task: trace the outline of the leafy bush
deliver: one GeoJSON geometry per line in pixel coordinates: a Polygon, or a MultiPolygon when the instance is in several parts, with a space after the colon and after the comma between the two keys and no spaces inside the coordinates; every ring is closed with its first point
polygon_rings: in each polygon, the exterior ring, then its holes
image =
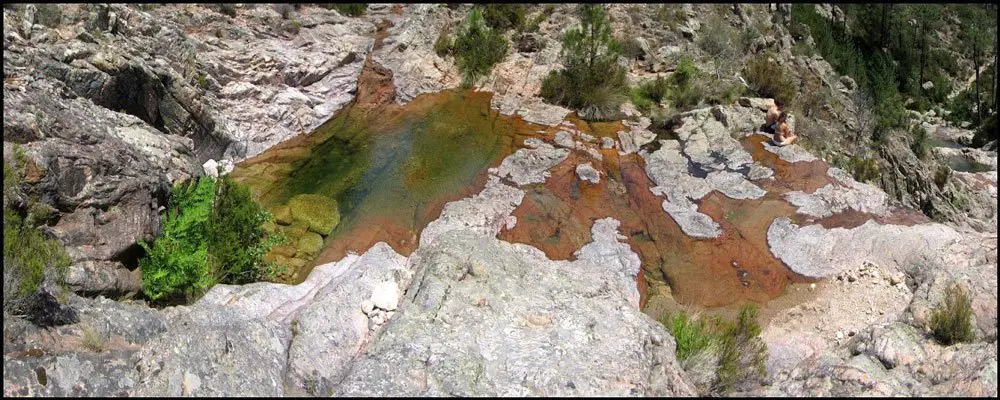
{"type": "Polygon", "coordinates": [[[625,99],[625,95],[628,90],[624,67],[618,64],[618,58],[621,53],[621,46],[611,37],[611,30],[603,7],[599,5],[585,4],[580,7],[581,15],[581,27],[568,30],[563,37],[562,61],[566,69],[551,72],[542,82],[541,96],[551,103],[559,104],[577,110],[581,117],[591,120],[601,120],[615,118],[618,114],[618,107],[625,99]]]}
{"type": "Polygon", "coordinates": [[[949,345],[960,342],[968,342],[974,340],[974,333],[972,329],[972,317],[971,300],[966,291],[957,285],[952,285],[945,289],[945,299],[933,309],[931,320],[931,327],[934,338],[944,345],[949,345]]]}
{"type": "Polygon", "coordinates": [[[23,219],[15,211],[5,208],[3,219],[4,240],[3,269],[4,274],[3,305],[5,314],[12,314],[24,311],[27,299],[38,290],[46,275],[46,270],[55,271],[57,280],[62,281],[70,263],[70,259],[61,246],[54,240],[46,237],[41,231],[30,223],[31,218],[23,219]]]}
{"type": "Polygon", "coordinates": [[[854,155],[847,160],[845,168],[857,182],[870,182],[878,179],[881,175],[876,162],[875,158],[861,157],[854,155]]]}
{"type": "Polygon", "coordinates": [[[922,126],[915,124],[910,128],[910,134],[913,141],[910,146],[911,150],[918,158],[925,159],[930,150],[930,145],[927,132],[922,126]]]}
{"type": "Polygon", "coordinates": [[[669,92],[668,97],[671,102],[677,109],[682,110],[690,109],[700,104],[705,92],[703,86],[699,83],[697,79],[700,75],[700,71],[694,66],[693,60],[684,55],[679,61],[677,68],[671,77],[673,86],[669,92]]]}
{"type": "Polygon", "coordinates": [[[951,168],[946,165],[939,165],[936,170],[933,178],[934,182],[939,189],[943,189],[947,183],[951,176],[952,172],[951,168]]]}
{"type": "Polygon", "coordinates": [[[623,54],[630,59],[639,59],[644,57],[645,53],[636,37],[631,37],[621,42],[622,46],[623,54]]]}
{"type": "Polygon", "coordinates": [[[720,78],[722,72],[727,71],[736,57],[734,40],[738,38],[737,33],[724,19],[717,17],[710,17],[706,22],[705,26],[701,34],[698,38],[698,44],[705,52],[711,56],[715,64],[716,77],[720,78]]]}
{"type": "Polygon", "coordinates": [[[466,24],[459,33],[453,48],[456,60],[456,64],[462,75],[464,86],[473,86],[480,78],[489,74],[492,70],[493,66],[504,58],[508,49],[508,43],[497,31],[485,26],[481,12],[477,9],[473,9],[468,18],[466,24]]]}
{"type": "Polygon", "coordinates": [[[663,317],[660,322],[664,325],[675,339],[676,343],[676,357],[679,361],[683,361],[700,352],[704,351],[709,348],[716,339],[715,334],[705,320],[693,318],[684,313],[679,313],[675,315],[663,317]]]}
{"type": "Polygon", "coordinates": [[[439,35],[438,39],[434,42],[434,50],[437,55],[441,57],[445,57],[453,52],[453,40],[449,34],[447,30],[443,30],[439,35]]]}
{"type": "Polygon", "coordinates": [[[237,15],[235,4],[229,3],[222,3],[217,6],[217,10],[222,14],[226,15],[230,17],[236,17],[237,15]]]}
{"type": "Polygon", "coordinates": [[[525,6],[521,4],[490,3],[483,6],[482,14],[487,26],[502,32],[512,29],[520,30],[524,26],[525,20],[525,6]]]}
{"type": "Polygon", "coordinates": [[[249,189],[224,176],[219,182],[207,177],[203,177],[196,182],[180,184],[173,189],[170,206],[163,218],[163,232],[152,245],[140,243],[147,252],[147,257],[140,260],[144,293],[153,300],[183,296],[189,298],[206,290],[217,282],[241,284],[273,278],[278,272],[273,264],[263,262],[264,255],[282,239],[277,236],[267,237],[261,226],[271,221],[271,215],[252,199],[249,189]]]}
{"type": "Polygon", "coordinates": [[[782,67],[765,55],[758,55],[749,60],[744,70],[744,73],[751,92],[760,97],[780,99],[790,104],[796,93],[796,88],[790,77],[786,76],[782,67]]]}
{"type": "Polygon", "coordinates": [[[140,241],[140,245],[147,251],[147,257],[140,260],[139,264],[142,271],[143,292],[152,300],[157,300],[166,296],[181,295],[189,297],[207,289],[214,283],[207,261],[208,244],[205,239],[208,231],[207,223],[212,206],[212,200],[216,181],[206,177],[197,181],[176,185],[172,191],[170,207],[162,218],[162,235],[151,245],[140,241]]]}
{"type": "Polygon", "coordinates": [[[5,315],[15,314],[27,311],[31,297],[40,287],[48,271],[52,271],[57,283],[63,280],[70,264],[70,260],[64,249],[54,240],[45,236],[37,225],[48,218],[51,208],[39,205],[30,200],[24,205],[28,212],[24,215],[13,208],[11,198],[20,194],[19,186],[22,179],[25,160],[25,152],[20,146],[14,145],[14,156],[10,163],[4,160],[3,264],[3,311],[5,315]]]}
{"type": "Polygon", "coordinates": [[[631,89],[630,94],[630,98],[633,104],[640,110],[647,111],[657,105],[667,97],[669,86],[666,79],[662,77],[658,77],[655,79],[646,81],[631,89]]]}
{"type": "Polygon", "coordinates": [[[707,390],[714,394],[725,394],[735,389],[746,389],[758,382],[766,376],[765,365],[768,355],[766,345],[760,337],[761,329],[757,320],[758,312],[756,306],[748,305],[741,308],[736,322],[728,322],[718,318],[709,321],[689,317],[683,313],[663,316],[660,320],[676,340],[676,356],[686,368],[700,368],[705,360],[714,360],[715,378],[709,382],[707,390]]]}
{"type": "Polygon", "coordinates": [[[276,272],[270,264],[263,263],[263,257],[280,239],[274,236],[268,238],[260,226],[272,220],[271,215],[252,198],[249,188],[238,184],[228,176],[223,176],[218,183],[211,214],[209,215],[207,232],[209,261],[215,273],[215,279],[225,283],[244,284],[266,279],[273,279],[276,272]]]}
{"type": "Polygon", "coordinates": [[[346,16],[355,17],[361,16],[365,14],[367,7],[367,3],[334,3],[327,6],[336,10],[341,14],[346,16]]]}
{"type": "Polygon", "coordinates": [[[756,306],[751,305],[741,308],[736,323],[725,330],[722,337],[717,386],[715,392],[720,393],[727,393],[735,389],[743,390],[759,382],[766,377],[766,362],[768,357],[767,346],[760,337],[761,329],[757,320],[758,310],[756,306]]]}

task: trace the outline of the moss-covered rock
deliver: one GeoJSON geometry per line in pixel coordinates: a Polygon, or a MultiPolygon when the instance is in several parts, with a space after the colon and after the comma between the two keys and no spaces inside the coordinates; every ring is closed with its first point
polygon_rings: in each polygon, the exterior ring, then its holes
{"type": "Polygon", "coordinates": [[[306,265],[307,261],[303,259],[299,258],[291,258],[288,263],[289,267],[296,269],[296,270],[302,268],[306,265]]]}
{"type": "Polygon", "coordinates": [[[318,253],[323,248],[323,238],[319,235],[313,232],[307,232],[299,239],[297,247],[299,253],[311,257],[318,253]]]}
{"type": "Polygon", "coordinates": [[[288,202],[288,205],[293,222],[303,221],[308,226],[308,230],[324,236],[328,235],[339,223],[340,217],[337,202],[334,200],[325,196],[314,194],[302,194],[294,197],[288,202]]]}
{"type": "Polygon", "coordinates": [[[276,246],[269,252],[275,255],[279,255],[290,258],[295,256],[297,252],[295,247],[291,245],[287,245],[283,246],[276,246]]]}
{"type": "Polygon", "coordinates": [[[274,213],[275,223],[282,225],[292,225],[292,218],[291,214],[290,209],[287,205],[283,205],[278,208],[274,213]]]}

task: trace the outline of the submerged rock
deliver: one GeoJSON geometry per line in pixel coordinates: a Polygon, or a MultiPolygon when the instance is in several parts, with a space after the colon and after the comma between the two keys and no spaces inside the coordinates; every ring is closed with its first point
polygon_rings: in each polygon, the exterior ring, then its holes
{"type": "Polygon", "coordinates": [[[328,235],[338,225],[340,218],[337,202],[330,198],[322,195],[312,194],[302,194],[294,197],[289,200],[288,205],[292,220],[301,222],[307,225],[309,231],[322,235],[328,235]]]}

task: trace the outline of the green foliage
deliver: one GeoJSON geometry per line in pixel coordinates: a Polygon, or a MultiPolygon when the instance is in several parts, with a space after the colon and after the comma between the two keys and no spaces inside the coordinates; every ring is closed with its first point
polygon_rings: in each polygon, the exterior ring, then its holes
{"type": "Polygon", "coordinates": [[[57,280],[62,281],[70,263],[70,259],[61,246],[54,240],[46,237],[40,229],[30,224],[31,217],[24,219],[14,211],[5,207],[3,216],[4,244],[3,262],[4,280],[4,312],[19,312],[20,301],[36,292],[44,279],[46,270],[55,271],[57,280]]]}
{"type": "Polygon", "coordinates": [[[593,120],[610,119],[618,115],[618,107],[625,99],[625,95],[628,89],[625,74],[625,68],[617,63],[622,50],[620,45],[611,37],[611,29],[602,5],[585,4],[580,6],[581,18],[581,27],[568,30],[563,37],[562,61],[565,68],[561,71],[553,71],[542,81],[541,96],[552,103],[563,105],[578,111],[582,118],[593,120]]]}
{"type": "Polygon", "coordinates": [[[189,297],[208,289],[214,282],[207,261],[208,243],[205,239],[208,231],[208,219],[211,212],[215,181],[206,177],[190,183],[176,185],[172,191],[170,207],[162,218],[162,235],[151,245],[140,241],[148,256],[140,260],[139,264],[142,271],[143,291],[150,299],[155,300],[172,295],[182,295],[189,297]]]}
{"type": "Polygon", "coordinates": [[[462,76],[464,87],[473,86],[480,78],[489,74],[492,70],[493,66],[504,58],[508,49],[508,43],[498,32],[488,27],[484,24],[481,12],[477,9],[473,9],[470,13],[465,25],[458,35],[453,48],[456,60],[456,64],[462,76]]]}
{"type": "Polygon", "coordinates": [[[934,182],[939,189],[943,189],[952,175],[952,169],[946,165],[939,165],[935,171],[934,178],[933,177],[934,182]]]}
{"type": "Polygon", "coordinates": [[[633,104],[640,110],[647,111],[654,106],[658,106],[660,102],[664,100],[668,95],[669,87],[667,80],[661,76],[655,79],[646,81],[635,87],[630,92],[630,98],[633,104]]]}
{"type": "Polygon", "coordinates": [[[717,340],[716,335],[712,330],[705,320],[692,318],[683,312],[672,316],[667,315],[662,318],[660,322],[664,325],[675,339],[676,343],[676,357],[680,362],[689,358],[693,355],[706,350],[717,340]]]}
{"type": "Polygon", "coordinates": [[[971,342],[975,337],[972,327],[972,315],[971,300],[966,291],[958,285],[952,285],[945,289],[945,298],[933,309],[931,320],[931,329],[936,340],[943,345],[949,345],[960,342],[971,342]]]}
{"type": "Polygon", "coordinates": [[[264,255],[283,239],[279,236],[267,236],[262,226],[271,220],[270,214],[254,201],[248,188],[225,177],[218,181],[203,176],[199,181],[179,184],[172,191],[170,206],[162,220],[162,235],[151,245],[144,242],[140,243],[147,252],[147,257],[140,260],[144,293],[153,300],[182,296],[189,298],[203,292],[217,282],[243,284],[272,278],[278,273],[277,266],[263,261],[264,255]]]}
{"type": "Polygon", "coordinates": [[[483,6],[482,14],[487,26],[502,32],[512,29],[520,30],[524,26],[525,20],[525,6],[521,4],[495,3],[490,3],[483,6]]]}
{"type": "Polygon", "coordinates": [[[272,220],[271,215],[252,198],[249,188],[238,184],[228,176],[223,176],[219,181],[208,222],[207,236],[209,261],[219,282],[242,284],[263,280],[274,279],[275,272],[272,266],[263,263],[263,257],[278,241],[278,237],[267,237],[261,228],[263,224],[272,220]]]}
{"type": "Polygon", "coordinates": [[[744,74],[751,91],[760,97],[780,99],[790,104],[796,95],[796,88],[790,76],[786,76],[784,69],[766,55],[758,55],[749,60],[744,70],[744,74]]]}
{"type": "Polygon", "coordinates": [[[366,11],[367,7],[367,3],[334,3],[326,5],[328,8],[337,10],[340,14],[352,17],[356,17],[364,15],[366,11]]]}
{"type": "Polygon", "coordinates": [[[912,140],[910,147],[912,152],[920,159],[924,159],[929,155],[930,149],[930,145],[927,132],[923,127],[917,124],[913,124],[909,130],[912,140]]]}
{"type": "Polygon", "coordinates": [[[766,377],[765,365],[768,357],[767,346],[760,337],[761,329],[757,321],[758,311],[757,307],[753,305],[741,307],[736,323],[725,330],[722,336],[718,374],[718,382],[714,391],[718,393],[728,393],[735,389],[742,389],[759,382],[766,377]]]}
{"type": "Polygon", "coordinates": [[[657,15],[656,20],[671,28],[675,28],[685,21],[686,16],[680,4],[662,4],[657,11],[657,15]]]}
{"type": "Polygon", "coordinates": [[[746,389],[766,377],[765,365],[768,355],[766,345],[760,337],[761,329],[757,321],[758,309],[753,304],[741,307],[736,322],[728,322],[718,318],[707,321],[703,319],[692,318],[683,313],[663,316],[660,320],[675,338],[677,349],[676,357],[681,361],[694,359],[709,353],[718,356],[715,368],[716,378],[709,389],[715,395],[728,393],[737,389],[746,389]]]}
{"type": "Polygon", "coordinates": [[[705,92],[702,85],[698,84],[697,79],[700,75],[700,71],[695,67],[692,58],[683,55],[679,61],[678,66],[671,78],[674,85],[668,96],[672,104],[679,110],[686,110],[697,106],[701,101],[705,92]]]}
{"type": "Polygon", "coordinates": [[[437,55],[441,57],[445,57],[453,53],[454,40],[452,39],[447,30],[443,30],[439,35],[438,39],[434,42],[434,50],[437,55]]]}
{"type": "Polygon", "coordinates": [[[878,179],[881,175],[876,162],[875,158],[861,157],[854,155],[848,159],[845,166],[845,170],[850,173],[855,180],[861,182],[870,182],[878,179]]]}
{"type": "Polygon", "coordinates": [[[737,33],[728,22],[723,19],[716,16],[708,18],[702,31],[698,38],[698,44],[705,52],[711,56],[715,64],[716,77],[719,78],[722,72],[727,71],[736,56],[735,52],[736,46],[735,40],[739,39],[737,33]]]}
{"type": "Polygon", "coordinates": [[[24,206],[28,210],[27,216],[10,207],[10,198],[19,194],[19,186],[22,179],[26,156],[24,149],[15,143],[13,150],[14,156],[9,164],[6,159],[4,163],[3,262],[3,309],[5,314],[17,313],[25,310],[27,298],[37,291],[46,276],[46,271],[52,271],[57,283],[63,282],[70,260],[64,249],[54,240],[47,237],[37,226],[40,222],[48,220],[53,208],[46,205],[40,205],[29,199],[24,206]]]}

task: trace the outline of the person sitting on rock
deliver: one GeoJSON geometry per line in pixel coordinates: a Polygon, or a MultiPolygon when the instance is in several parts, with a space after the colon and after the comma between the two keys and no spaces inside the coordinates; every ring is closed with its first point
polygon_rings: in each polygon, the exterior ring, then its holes
{"type": "Polygon", "coordinates": [[[791,131],[787,121],[788,117],[788,113],[783,111],[779,115],[775,123],[775,133],[772,140],[775,145],[779,146],[783,146],[791,144],[797,139],[797,135],[791,131]]]}
{"type": "Polygon", "coordinates": [[[776,122],[779,116],[783,111],[784,102],[780,99],[775,99],[775,105],[771,106],[767,111],[766,116],[766,120],[764,128],[762,130],[773,135],[776,131],[776,122]]]}

